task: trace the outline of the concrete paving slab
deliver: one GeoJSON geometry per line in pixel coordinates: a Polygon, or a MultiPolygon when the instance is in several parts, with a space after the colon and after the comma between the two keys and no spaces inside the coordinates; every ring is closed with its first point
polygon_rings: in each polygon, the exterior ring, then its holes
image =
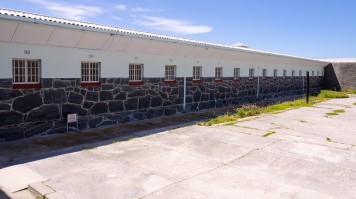
{"type": "Polygon", "coordinates": [[[273,181],[283,182],[281,184],[291,184],[299,187],[303,190],[312,190],[323,195],[317,195],[319,199],[322,196],[328,196],[332,198],[353,198],[356,193],[355,181],[356,179],[356,172],[342,168],[333,165],[331,166],[322,162],[315,161],[311,161],[298,157],[286,156],[266,150],[262,150],[258,151],[255,151],[248,156],[231,164],[233,166],[243,170],[247,173],[260,173],[261,177],[267,174],[273,174],[273,181]]]}

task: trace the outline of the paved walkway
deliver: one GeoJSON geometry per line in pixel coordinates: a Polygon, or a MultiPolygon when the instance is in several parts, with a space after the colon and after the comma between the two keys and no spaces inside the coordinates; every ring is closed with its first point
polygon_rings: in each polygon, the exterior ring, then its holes
{"type": "MultiPolygon", "coordinates": [[[[39,183],[53,191],[48,196],[71,199],[106,198],[354,198],[356,194],[356,104],[356,95],[350,98],[331,100],[309,108],[303,108],[241,121],[237,123],[208,127],[194,125],[160,132],[154,131],[141,131],[134,133],[129,133],[127,137],[136,137],[127,141],[110,142],[104,139],[100,146],[79,150],[67,151],[63,154],[35,161],[24,161],[26,153],[22,151],[15,162],[23,161],[22,165],[49,180],[39,183]],[[332,116],[326,114],[335,110],[342,110],[346,111],[332,116]],[[269,137],[263,137],[269,132],[269,137]]],[[[187,122],[194,120],[187,117],[187,122]]],[[[9,157],[3,156],[4,162],[9,157]]],[[[60,144],[54,144],[58,149],[60,144]]]]}

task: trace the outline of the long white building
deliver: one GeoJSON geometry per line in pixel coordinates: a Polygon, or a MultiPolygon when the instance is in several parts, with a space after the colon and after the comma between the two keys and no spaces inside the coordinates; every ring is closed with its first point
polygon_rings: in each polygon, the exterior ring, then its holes
{"type": "Polygon", "coordinates": [[[305,87],[305,75],[308,70],[312,78],[312,90],[317,91],[320,87],[325,67],[329,62],[250,49],[136,31],[57,18],[11,10],[0,9],[0,139],[8,140],[31,136],[42,133],[57,133],[63,131],[62,123],[68,113],[77,113],[80,117],[80,127],[85,128],[179,113],[183,110],[192,111],[254,100],[271,99],[288,95],[302,94],[305,87]],[[10,132],[14,126],[22,129],[21,133],[10,132]]]}

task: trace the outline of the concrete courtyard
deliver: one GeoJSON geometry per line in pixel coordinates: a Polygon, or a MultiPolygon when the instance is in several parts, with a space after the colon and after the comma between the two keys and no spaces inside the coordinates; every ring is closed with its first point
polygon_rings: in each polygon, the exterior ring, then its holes
{"type": "Polygon", "coordinates": [[[356,95],[346,99],[336,99],[321,103],[314,107],[291,110],[276,114],[265,115],[240,121],[235,124],[230,123],[216,126],[207,127],[194,125],[152,134],[145,132],[135,133],[137,137],[75,152],[25,163],[21,165],[42,176],[45,180],[32,187],[45,190],[43,194],[50,198],[82,199],[153,198],[306,198],[356,198],[356,104],[356,95]],[[326,115],[334,110],[345,110],[337,115],[326,115]]]}

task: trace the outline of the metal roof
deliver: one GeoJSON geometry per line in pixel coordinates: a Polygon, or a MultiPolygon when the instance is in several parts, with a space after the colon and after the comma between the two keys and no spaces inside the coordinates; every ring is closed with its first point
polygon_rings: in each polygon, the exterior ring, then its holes
{"type": "Polygon", "coordinates": [[[270,52],[246,48],[239,47],[220,44],[189,39],[158,34],[146,32],[137,31],[116,27],[84,22],[59,18],[57,17],[51,17],[39,14],[35,14],[21,11],[18,11],[0,8],[0,18],[43,24],[65,27],[69,28],[87,30],[99,32],[108,33],[114,35],[121,35],[144,38],[153,40],[168,41],[166,42],[179,43],[186,44],[195,46],[208,47],[236,51],[246,53],[258,54],[268,56],[274,56],[299,59],[310,61],[328,63],[330,63],[326,61],[313,59],[270,52]]]}

